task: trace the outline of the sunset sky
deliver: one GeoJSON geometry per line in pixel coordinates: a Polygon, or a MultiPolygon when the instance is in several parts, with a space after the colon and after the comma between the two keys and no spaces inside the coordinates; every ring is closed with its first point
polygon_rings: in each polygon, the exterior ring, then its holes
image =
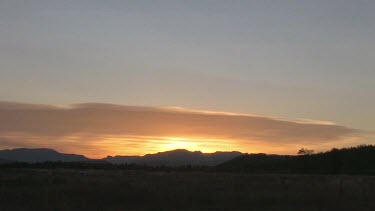
{"type": "Polygon", "coordinates": [[[181,148],[206,152],[223,151],[259,152],[286,154],[294,154],[303,147],[319,150],[362,144],[375,144],[375,0],[286,0],[282,1],[260,0],[153,1],[87,0],[0,0],[0,149],[24,147],[46,147],[69,153],[77,153],[96,158],[112,155],[139,155],[181,148]]]}

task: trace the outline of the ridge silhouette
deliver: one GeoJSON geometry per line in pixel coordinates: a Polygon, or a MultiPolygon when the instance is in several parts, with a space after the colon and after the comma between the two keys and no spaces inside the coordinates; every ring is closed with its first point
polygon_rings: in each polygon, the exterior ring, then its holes
{"type": "Polygon", "coordinates": [[[226,152],[204,153],[199,151],[191,152],[187,150],[180,149],[141,156],[111,156],[101,159],[90,159],[81,155],[60,153],[54,150],[48,149],[29,149],[25,148],[8,150],[0,150],[0,166],[5,167],[56,168],[86,168],[109,169],[134,169],[157,170],[190,170],[228,172],[237,172],[261,174],[265,173],[274,174],[352,174],[375,175],[375,146],[371,145],[358,145],[360,146],[339,149],[335,148],[331,150],[314,154],[292,155],[268,155],[263,153],[251,154],[245,154],[238,152],[226,152]]]}

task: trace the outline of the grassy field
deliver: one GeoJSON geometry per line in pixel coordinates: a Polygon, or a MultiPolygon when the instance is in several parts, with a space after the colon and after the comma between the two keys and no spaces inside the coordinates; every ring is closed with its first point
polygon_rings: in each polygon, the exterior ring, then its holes
{"type": "Polygon", "coordinates": [[[247,210],[281,210],[285,211],[292,210],[320,210],[375,210],[375,177],[360,176],[296,175],[260,175],[217,173],[189,172],[155,172],[120,170],[40,170],[18,169],[0,169],[0,210],[94,210],[168,210],[247,210]]]}

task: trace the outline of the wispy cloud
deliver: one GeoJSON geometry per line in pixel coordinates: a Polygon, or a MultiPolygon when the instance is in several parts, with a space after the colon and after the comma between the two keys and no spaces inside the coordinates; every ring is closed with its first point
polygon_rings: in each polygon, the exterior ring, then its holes
{"type": "Polygon", "coordinates": [[[293,153],[298,147],[305,146],[320,148],[324,146],[337,146],[357,144],[364,137],[364,133],[358,130],[338,125],[331,122],[312,120],[288,120],[280,118],[223,112],[203,111],[178,108],[163,108],[128,106],[93,103],[80,104],[69,107],[63,107],[5,102],[0,102],[0,148],[31,146],[37,146],[58,148],[63,151],[96,155],[100,155],[117,153],[124,154],[141,154],[179,146],[197,150],[238,150],[246,152],[262,151],[280,153],[293,153]]]}

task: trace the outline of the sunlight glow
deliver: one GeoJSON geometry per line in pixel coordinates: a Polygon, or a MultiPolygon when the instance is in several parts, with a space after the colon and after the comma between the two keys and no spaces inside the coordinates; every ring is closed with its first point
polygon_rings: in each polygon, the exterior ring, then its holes
{"type": "Polygon", "coordinates": [[[218,151],[239,151],[244,151],[243,145],[239,140],[216,139],[205,137],[200,137],[188,136],[184,137],[164,136],[104,136],[98,137],[93,145],[93,149],[99,148],[106,153],[100,155],[93,150],[93,154],[89,153],[91,157],[97,157],[111,155],[142,155],[174,150],[179,149],[185,149],[191,151],[200,151],[204,153],[212,153],[218,151]]]}
{"type": "Polygon", "coordinates": [[[199,143],[188,141],[190,140],[186,138],[176,137],[166,137],[165,140],[166,143],[160,145],[160,151],[167,151],[177,149],[182,149],[195,150],[199,150],[199,143]]]}

